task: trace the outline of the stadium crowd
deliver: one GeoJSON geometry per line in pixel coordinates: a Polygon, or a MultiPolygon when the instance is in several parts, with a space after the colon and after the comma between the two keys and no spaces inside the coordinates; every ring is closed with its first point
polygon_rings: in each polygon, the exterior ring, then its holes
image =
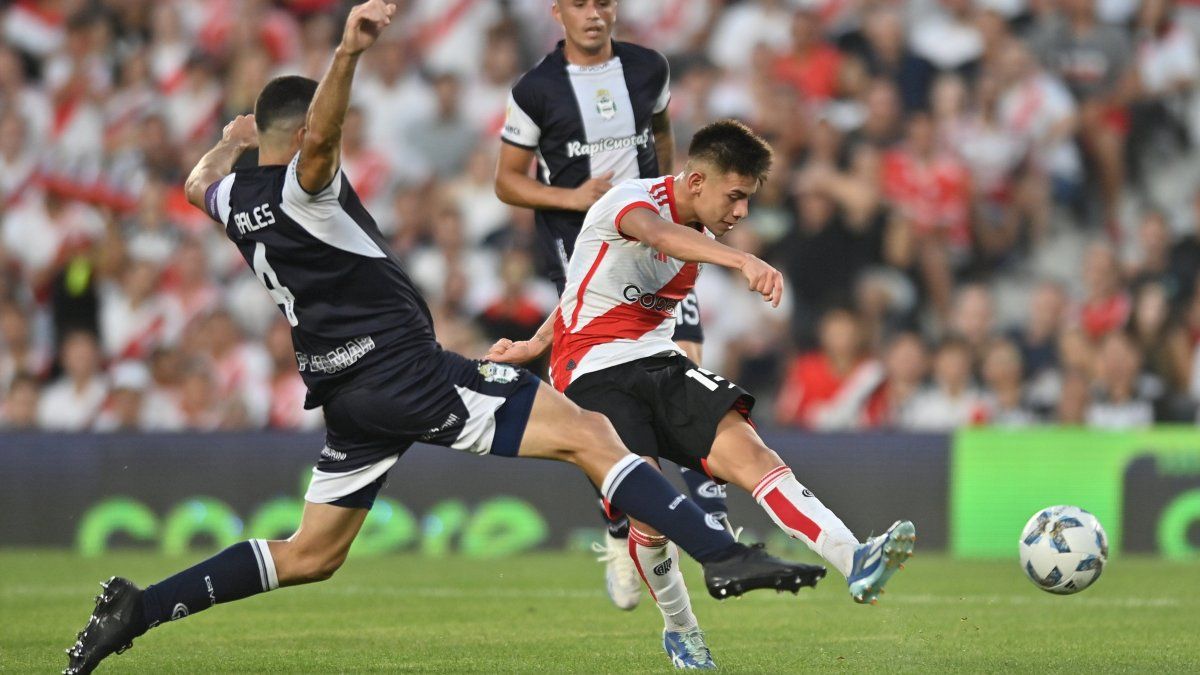
{"type": "MultiPolygon", "coordinates": [[[[741,118],[771,141],[777,154],[772,176],[752,202],[750,219],[728,237],[781,268],[790,283],[784,309],[772,310],[721,269],[707,269],[699,281],[707,366],[760,394],[758,419],[813,429],[888,428],[943,430],[969,425],[1083,424],[1114,429],[1197,420],[1200,378],[1200,112],[1193,95],[1200,76],[1200,2],[1190,0],[628,0],[619,7],[619,37],[664,51],[672,65],[671,115],[681,158],[692,131],[717,117],[741,118]]],[[[182,180],[228,119],[251,110],[259,88],[275,74],[322,75],[348,3],[325,0],[163,0],[17,0],[0,17],[0,427],[63,430],[317,428],[320,411],[305,411],[286,321],[215,225],[183,199],[182,180]]],[[[344,133],[343,168],[430,301],[439,337],[448,348],[481,357],[493,339],[530,335],[556,303],[552,286],[536,277],[531,263],[532,213],[502,205],[493,193],[493,174],[509,88],[560,36],[546,0],[400,0],[398,29],[364,58],[344,133]]]]}

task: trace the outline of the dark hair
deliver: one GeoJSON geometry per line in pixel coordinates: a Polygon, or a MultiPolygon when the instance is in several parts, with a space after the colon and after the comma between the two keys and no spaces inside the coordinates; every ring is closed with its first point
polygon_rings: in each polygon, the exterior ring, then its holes
{"type": "Polygon", "coordinates": [[[254,110],[256,126],[259,132],[265,131],[280,120],[296,117],[304,117],[315,94],[318,83],[310,78],[294,75],[275,77],[264,86],[256,101],[254,110]]]}
{"type": "Polygon", "coordinates": [[[734,173],[764,181],[769,173],[773,158],[773,152],[769,144],[743,123],[730,119],[724,119],[710,124],[697,131],[691,141],[688,153],[689,159],[707,162],[723,173],[734,173]]]}

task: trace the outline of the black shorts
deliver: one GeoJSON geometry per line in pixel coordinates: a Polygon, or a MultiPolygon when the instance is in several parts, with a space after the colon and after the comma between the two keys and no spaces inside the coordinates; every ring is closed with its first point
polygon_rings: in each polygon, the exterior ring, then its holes
{"type": "Polygon", "coordinates": [[[565,391],[567,397],[583,408],[604,414],[614,426],[626,446],[636,454],[669,460],[681,466],[708,473],[702,462],[711,450],[718,424],[728,410],[737,410],[748,419],[755,402],[752,396],[735,384],[701,369],[681,354],[645,358],[579,376],[565,391]]]}
{"type": "Polygon", "coordinates": [[[336,394],[324,404],[327,437],[305,499],[311,502],[370,509],[389,469],[414,442],[423,442],[482,455],[516,456],[540,381],[531,372],[509,365],[467,359],[453,352],[438,351],[422,364],[419,373],[405,372],[336,394]]]}

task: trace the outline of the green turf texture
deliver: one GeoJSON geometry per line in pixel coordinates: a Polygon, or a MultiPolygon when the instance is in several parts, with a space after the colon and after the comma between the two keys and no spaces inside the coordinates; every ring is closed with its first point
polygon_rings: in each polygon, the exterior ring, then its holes
{"type": "MultiPolygon", "coordinates": [[[[351,559],[330,582],[281,590],[214,609],[153,630],[124,655],[110,657],[98,672],[177,673],[224,672],[669,672],[670,666],[660,647],[661,618],[647,596],[633,613],[614,609],[602,591],[602,566],[577,553],[547,553],[492,561],[408,556],[351,559]]],[[[721,603],[706,597],[697,566],[685,566],[698,614],[719,667],[728,672],[872,671],[877,672],[1200,672],[1200,565],[1127,557],[1111,561],[1097,585],[1072,598],[1048,595],[1027,582],[1014,562],[966,562],[919,554],[892,582],[877,607],[854,605],[838,573],[796,596],[761,591],[721,603]]],[[[58,551],[0,551],[0,672],[53,672],[66,665],[64,651],[88,617],[99,580],[117,572],[145,585],[191,562],[148,554],[126,553],[86,560],[58,551]]]]}

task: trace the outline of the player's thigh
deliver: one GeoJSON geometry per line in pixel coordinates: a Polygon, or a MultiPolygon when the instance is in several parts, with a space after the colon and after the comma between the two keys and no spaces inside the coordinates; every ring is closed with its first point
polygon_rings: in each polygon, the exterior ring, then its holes
{"type": "Polygon", "coordinates": [[[601,415],[583,409],[543,381],[539,386],[526,424],[517,455],[521,457],[551,459],[581,463],[586,456],[598,462],[614,463],[628,452],[610,423],[601,415]]]}
{"type": "Polygon", "coordinates": [[[751,492],[765,474],[785,464],[780,457],[766,445],[754,428],[741,413],[729,409],[718,423],[715,437],[707,461],[707,466],[712,475],[720,479],[739,486],[751,492]]]}

